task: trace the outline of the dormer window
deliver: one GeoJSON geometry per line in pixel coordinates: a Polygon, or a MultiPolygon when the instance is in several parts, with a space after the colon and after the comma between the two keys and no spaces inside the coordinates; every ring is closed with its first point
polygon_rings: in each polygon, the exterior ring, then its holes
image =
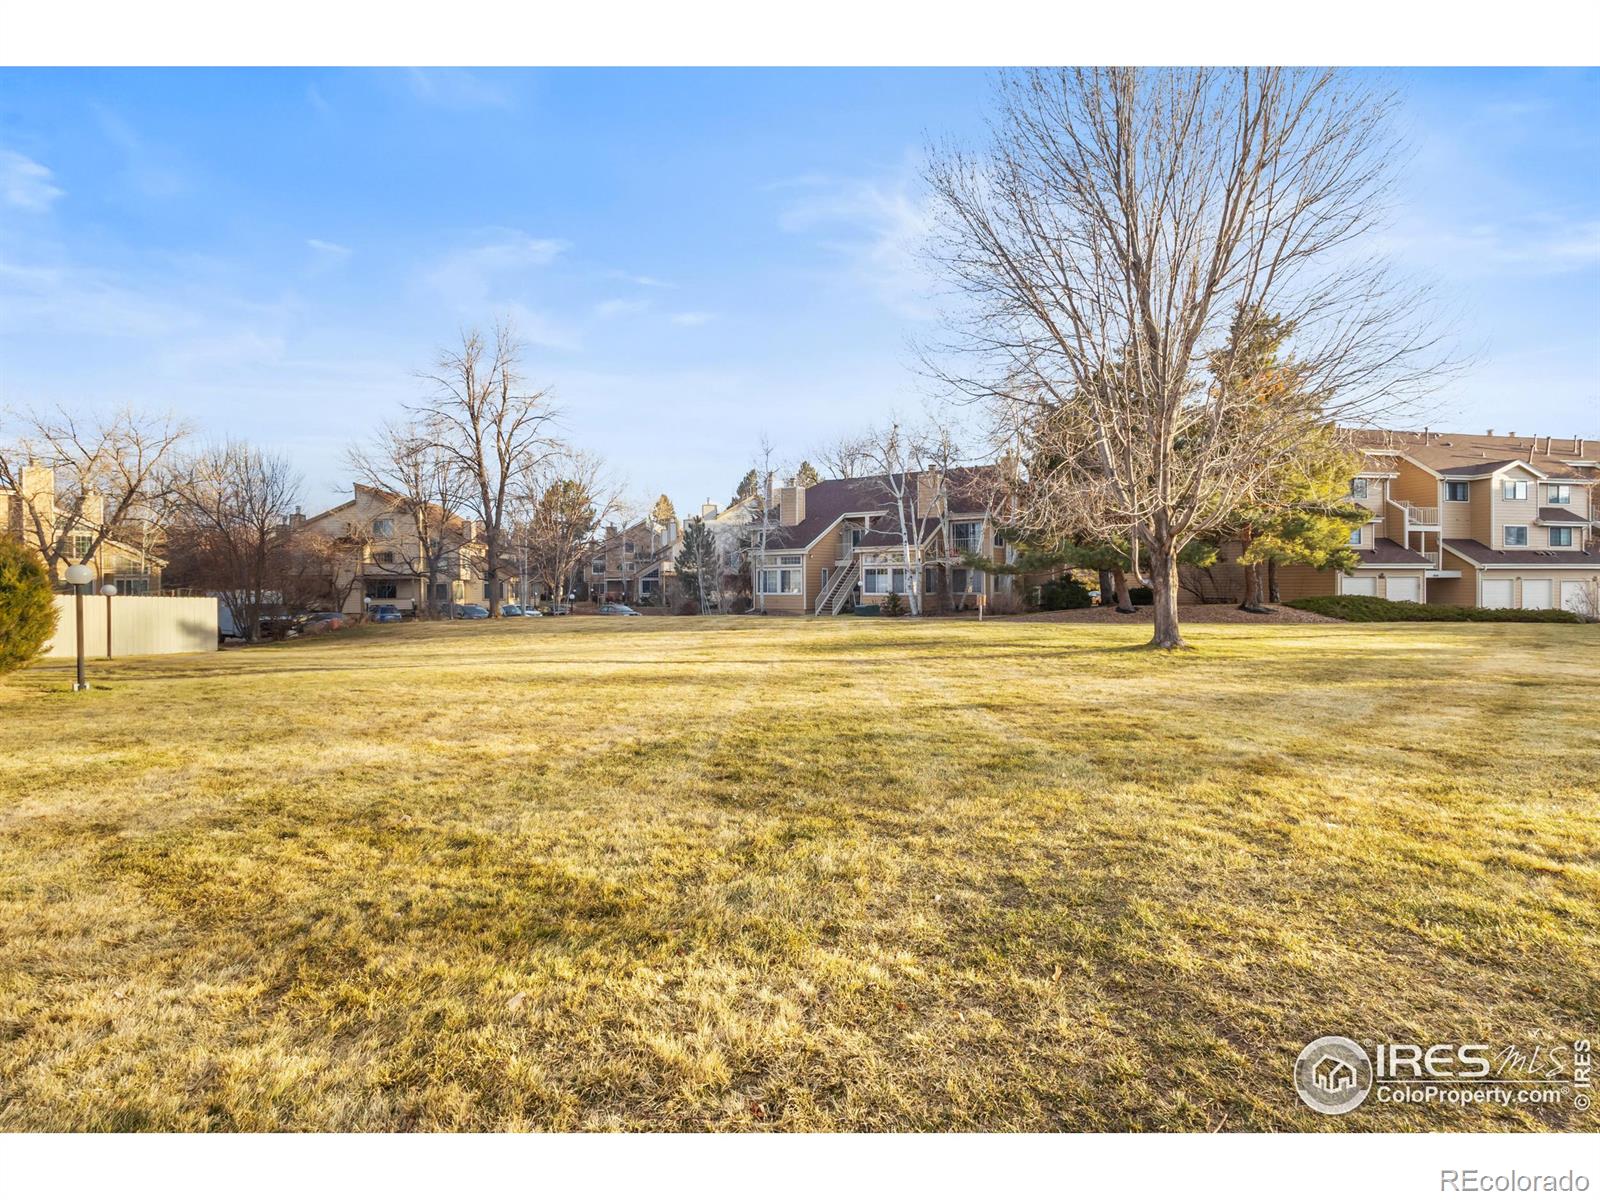
{"type": "Polygon", "coordinates": [[[1512,480],[1508,479],[1503,481],[1503,488],[1502,493],[1503,499],[1510,501],[1519,501],[1528,499],[1528,483],[1524,480],[1512,480]]]}

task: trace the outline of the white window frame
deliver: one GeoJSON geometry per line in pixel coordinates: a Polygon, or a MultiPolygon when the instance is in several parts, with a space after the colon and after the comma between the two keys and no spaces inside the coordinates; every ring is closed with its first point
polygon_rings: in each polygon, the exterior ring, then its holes
{"type": "Polygon", "coordinates": [[[951,535],[952,549],[975,554],[981,550],[983,539],[983,520],[966,520],[951,522],[951,535]],[[974,536],[966,538],[959,532],[963,527],[972,530],[974,536]]]}
{"type": "Polygon", "coordinates": [[[759,583],[762,595],[801,595],[803,572],[799,567],[763,567],[759,573],[759,583]]]}
{"type": "Polygon", "coordinates": [[[1502,532],[1503,546],[1521,548],[1529,546],[1529,530],[1527,525],[1523,524],[1503,525],[1502,532]],[[1515,541],[1510,537],[1512,530],[1519,530],[1521,534],[1521,541],[1515,541]]]}
{"type": "Polygon", "coordinates": [[[1349,540],[1350,547],[1360,547],[1363,543],[1363,526],[1357,526],[1352,530],[1349,540]]]}
{"type": "Polygon", "coordinates": [[[1553,548],[1571,549],[1574,545],[1574,529],[1570,526],[1557,526],[1549,528],[1549,545],[1553,548]],[[1559,536],[1565,539],[1559,542],[1555,539],[1559,536]]]}
{"type": "Polygon", "coordinates": [[[1547,485],[1547,502],[1552,505],[1559,505],[1564,506],[1571,503],[1571,485],[1565,484],[1547,485]]]}
{"type": "Polygon", "coordinates": [[[1369,494],[1369,480],[1359,477],[1352,479],[1351,492],[1351,497],[1355,499],[1362,500],[1367,499],[1369,494]]]}
{"type": "Polygon", "coordinates": [[[394,534],[394,523],[393,518],[378,518],[373,521],[372,528],[372,535],[376,538],[392,538],[394,534]]]}
{"type": "Polygon", "coordinates": [[[1462,481],[1452,480],[1446,481],[1445,498],[1447,503],[1465,503],[1470,502],[1470,481],[1462,481]],[[1460,488],[1462,493],[1459,497],[1452,494],[1453,489],[1460,488]]]}
{"type": "Polygon", "coordinates": [[[1528,481],[1507,479],[1502,481],[1502,499],[1508,501],[1525,501],[1528,497],[1528,481]]]}

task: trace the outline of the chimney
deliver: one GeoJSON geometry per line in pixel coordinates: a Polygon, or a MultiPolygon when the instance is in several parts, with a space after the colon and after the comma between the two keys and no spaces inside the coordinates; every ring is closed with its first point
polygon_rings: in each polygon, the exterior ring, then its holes
{"type": "Polygon", "coordinates": [[[805,488],[797,485],[778,488],[779,524],[783,526],[799,525],[805,518],[806,502],[805,488]]]}
{"type": "Polygon", "coordinates": [[[1515,431],[1509,431],[1507,436],[1512,439],[1515,439],[1517,435],[1516,435],[1515,431]]]}
{"type": "Polygon", "coordinates": [[[934,508],[939,495],[943,477],[937,471],[922,471],[916,476],[916,501],[918,513],[925,516],[935,515],[934,508]]]}
{"type": "Polygon", "coordinates": [[[81,522],[91,530],[97,530],[103,525],[105,518],[105,508],[104,499],[99,493],[90,491],[83,494],[79,512],[81,522]]]}
{"type": "Polygon", "coordinates": [[[718,514],[719,510],[717,505],[708,499],[700,508],[700,517],[704,520],[714,519],[718,514]]]}
{"type": "Polygon", "coordinates": [[[307,518],[298,505],[289,518],[289,527],[293,530],[297,530],[303,527],[306,523],[307,518]]]}
{"type": "Polygon", "coordinates": [[[1491,428],[1487,430],[1487,436],[1492,437],[1495,435],[1495,430],[1491,428]]]}
{"type": "Polygon", "coordinates": [[[55,478],[53,468],[31,461],[22,469],[19,490],[22,501],[31,506],[43,517],[54,514],[55,478]]]}

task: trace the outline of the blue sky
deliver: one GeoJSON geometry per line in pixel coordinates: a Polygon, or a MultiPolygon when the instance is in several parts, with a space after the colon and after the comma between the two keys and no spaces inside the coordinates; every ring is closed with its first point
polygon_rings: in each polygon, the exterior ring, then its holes
{"type": "MultiPolygon", "coordinates": [[[[529,344],[528,372],[556,390],[569,437],[605,455],[641,501],[665,491],[684,509],[728,494],[766,432],[786,460],[922,397],[908,345],[933,333],[935,308],[912,251],[925,222],[917,165],[930,137],[980,138],[990,79],[983,71],[775,71],[0,71],[0,401],[172,405],[212,433],[248,437],[292,452],[304,474],[307,507],[332,503],[347,484],[343,448],[420,393],[414,373],[462,328],[509,312],[529,344]]],[[[1473,364],[1440,399],[1435,426],[1600,433],[1600,72],[1468,70],[1399,72],[1413,147],[1387,242],[1407,267],[1435,279],[1473,364]]]]}

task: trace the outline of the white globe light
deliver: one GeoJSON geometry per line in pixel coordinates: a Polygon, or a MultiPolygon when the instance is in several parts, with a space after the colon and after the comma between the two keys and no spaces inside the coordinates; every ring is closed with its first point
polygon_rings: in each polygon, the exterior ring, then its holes
{"type": "Polygon", "coordinates": [[[65,581],[69,584],[76,586],[82,586],[92,583],[94,576],[93,568],[85,564],[75,564],[67,567],[65,574],[65,581]]]}
{"type": "Polygon", "coordinates": [[[103,596],[110,597],[116,595],[118,590],[115,584],[109,582],[101,587],[100,592],[103,596]]]}

